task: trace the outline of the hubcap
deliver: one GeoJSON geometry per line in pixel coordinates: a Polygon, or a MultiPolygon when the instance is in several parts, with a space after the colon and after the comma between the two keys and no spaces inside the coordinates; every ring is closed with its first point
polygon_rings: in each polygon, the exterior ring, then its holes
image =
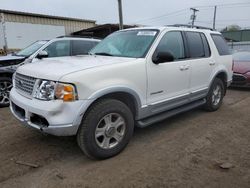
{"type": "Polygon", "coordinates": [[[95,138],[97,145],[103,149],[110,149],[118,145],[122,140],[125,134],[126,124],[124,119],[120,114],[114,113],[110,113],[103,117],[99,122],[96,128],[95,134],[95,138]]]}
{"type": "Polygon", "coordinates": [[[10,103],[9,98],[9,94],[12,87],[12,83],[7,81],[0,81],[0,104],[4,104],[5,105],[10,103]]]}
{"type": "Polygon", "coordinates": [[[219,104],[221,100],[222,96],[222,91],[220,86],[218,85],[214,88],[212,96],[212,104],[215,106],[219,104]]]}

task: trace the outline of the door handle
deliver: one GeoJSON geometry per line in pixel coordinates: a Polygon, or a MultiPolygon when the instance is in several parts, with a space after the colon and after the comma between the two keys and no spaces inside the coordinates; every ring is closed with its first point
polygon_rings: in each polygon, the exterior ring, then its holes
{"type": "Polygon", "coordinates": [[[215,65],[215,61],[212,61],[208,64],[211,66],[215,65]]]}
{"type": "Polygon", "coordinates": [[[181,65],[179,69],[182,71],[186,70],[185,65],[182,65],[182,67],[181,65]]]}
{"type": "Polygon", "coordinates": [[[185,70],[188,70],[190,66],[188,65],[186,65],[185,68],[185,70]]]}
{"type": "Polygon", "coordinates": [[[181,67],[180,65],[180,70],[183,71],[188,70],[190,66],[188,65],[182,65],[181,67]]]}

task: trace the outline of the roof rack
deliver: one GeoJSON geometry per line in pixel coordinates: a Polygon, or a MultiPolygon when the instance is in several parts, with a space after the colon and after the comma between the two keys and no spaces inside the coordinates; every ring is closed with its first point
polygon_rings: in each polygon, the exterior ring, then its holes
{"type": "Polygon", "coordinates": [[[214,29],[207,27],[200,26],[194,25],[194,26],[186,24],[176,24],[172,25],[168,25],[168,26],[177,27],[184,27],[189,28],[204,29],[214,31],[214,29]]]}

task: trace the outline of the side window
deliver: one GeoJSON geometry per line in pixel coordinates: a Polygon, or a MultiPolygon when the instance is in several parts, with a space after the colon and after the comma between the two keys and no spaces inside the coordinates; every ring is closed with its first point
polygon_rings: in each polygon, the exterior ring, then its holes
{"type": "Polygon", "coordinates": [[[207,40],[206,36],[202,33],[201,34],[201,35],[204,47],[205,53],[205,57],[210,57],[211,56],[211,52],[210,47],[207,40]]]}
{"type": "Polygon", "coordinates": [[[93,41],[89,41],[79,40],[80,41],[76,40],[73,40],[72,43],[72,55],[83,55],[88,54],[89,51],[95,46],[96,46],[97,42],[93,41]]]}
{"type": "Polygon", "coordinates": [[[225,40],[221,35],[217,34],[213,34],[211,35],[214,42],[218,51],[221,56],[224,55],[230,55],[231,53],[227,44],[225,40]]]}
{"type": "Polygon", "coordinates": [[[70,56],[70,41],[68,40],[60,40],[62,41],[58,41],[51,43],[47,48],[43,49],[48,53],[48,57],[55,57],[70,56]]]}
{"type": "Polygon", "coordinates": [[[187,39],[189,51],[190,58],[196,58],[205,57],[205,53],[202,39],[200,33],[196,32],[186,32],[187,39]]]}
{"type": "Polygon", "coordinates": [[[181,32],[177,31],[170,31],[165,34],[161,40],[156,50],[156,52],[169,52],[173,55],[175,60],[186,58],[185,57],[184,45],[182,36],[181,32]]]}

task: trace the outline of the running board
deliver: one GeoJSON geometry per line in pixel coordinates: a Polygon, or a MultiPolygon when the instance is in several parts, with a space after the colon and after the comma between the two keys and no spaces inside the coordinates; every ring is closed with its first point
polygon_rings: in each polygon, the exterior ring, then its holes
{"type": "Polygon", "coordinates": [[[147,127],[148,126],[157,122],[159,122],[163,120],[178,114],[181,113],[188,111],[194,108],[196,108],[205,104],[206,103],[206,99],[202,99],[197,101],[196,101],[189,104],[184,105],[178,108],[173,109],[147,118],[137,121],[137,126],[141,128],[147,127]]]}

